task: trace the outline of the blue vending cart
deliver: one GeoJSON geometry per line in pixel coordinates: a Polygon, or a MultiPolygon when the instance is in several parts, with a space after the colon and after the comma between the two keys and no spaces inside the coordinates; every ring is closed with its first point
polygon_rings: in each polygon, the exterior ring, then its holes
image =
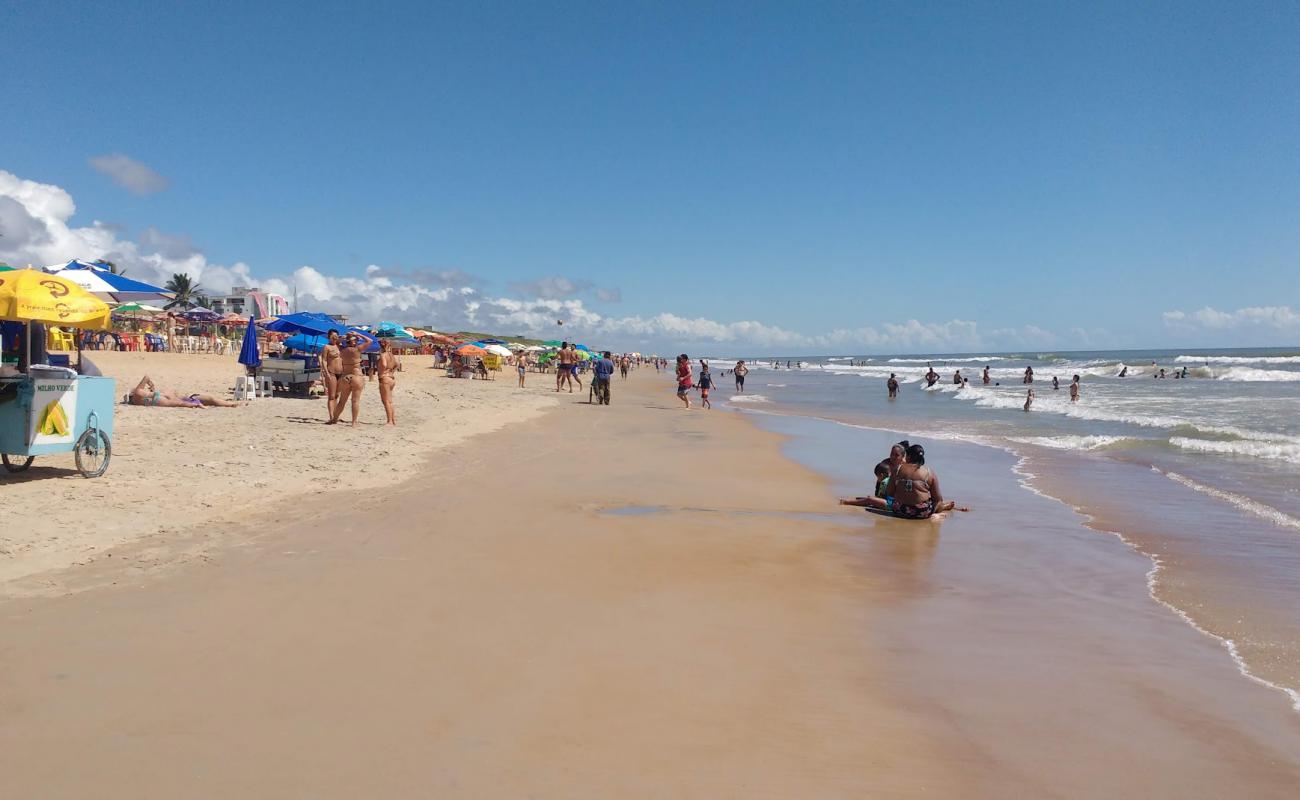
{"type": "Polygon", "coordinates": [[[0,459],[9,472],[26,470],[37,456],[73,452],[78,470],[87,478],[99,477],[107,470],[111,456],[115,384],[113,379],[80,375],[71,368],[31,365],[25,374],[0,378],[0,459]]]}

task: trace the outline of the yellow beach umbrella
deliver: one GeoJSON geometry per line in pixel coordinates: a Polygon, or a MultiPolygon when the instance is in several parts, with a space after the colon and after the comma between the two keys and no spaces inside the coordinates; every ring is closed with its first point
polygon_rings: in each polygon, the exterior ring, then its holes
{"type": "Polygon", "coordinates": [[[108,305],[75,283],[55,275],[32,269],[22,269],[0,272],[0,320],[15,321],[32,321],[55,325],[104,330],[111,329],[111,313],[108,305]]]}

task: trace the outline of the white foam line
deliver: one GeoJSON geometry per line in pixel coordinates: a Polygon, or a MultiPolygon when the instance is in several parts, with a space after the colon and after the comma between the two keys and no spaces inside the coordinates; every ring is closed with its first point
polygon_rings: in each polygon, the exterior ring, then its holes
{"type": "Polygon", "coordinates": [[[1200,484],[1178,473],[1163,471],[1152,465],[1152,470],[1188,488],[1223,501],[1241,510],[1280,526],[1300,530],[1300,521],[1270,506],[1212,487],[1200,484]]]}
{"type": "MultiPolygon", "coordinates": [[[[1199,624],[1184,610],[1159,596],[1159,575],[1164,567],[1159,555],[1145,551],[1121,532],[1100,527],[1095,517],[1080,508],[1039,490],[1029,482],[1037,476],[1022,467],[1027,458],[1022,456],[1012,470],[1021,477],[1021,485],[1033,493],[1060,503],[1086,519],[1092,529],[1111,534],[1135,552],[1149,559],[1152,567],[1146,574],[1147,593],[1153,600],[1171,611],[1194,630],[1217,641],[1227,651],[1240,674],[1251,681],[1284,694],[1290,699],[1294,711],[1300,712],[1300,691],[1272,682],[1253,673],[1245,660],[1241,655],[1234,640],[1207,630],[1199,624]]],[[[1171,473],[1165,473],[1152,465],[1151,469],[1181,483],[1189,480],[1171,473]]]]}
{"type": "MultiPolygon", "coordinates": [[[[1152,565],[1146,574],[1147,593],[1150,598],[1172,612],[1194,630],[1217,641],[1229,654],[1239,673],[1250,681],[1285,694],[1291,702],[1293,711],[1300,712],[1300,691],[1274,683],[1254,674],[1240,654],[1235,641],[1205,629],[1183,610],[1158,596],[1159,574],[1164,567],[1159,556],[1145,551],[1121,532],[1099,527],[1094,516],[1062,499],[1039,490],[1032,482],[1037,476],[1024,467],[1029,458],[1011,447],[988,441],[982,441],[969,437],[961,438],[955,436],[948,437],[972,444],[999,449],[1017,456],[1017,461],[1012,468],[1020,486],[1031,493],[1043,498],[1063,505],[1088,521],[1090,529],[1114,536],[1134,552],[1148,559],[1152,565]]],[[[860,429],[894,433],[905,433],[895,429],[857,424],[821,417],[755,409],[737,409],[745,413],[762,414],[775,416],[808,418],[860,429]]],[[[1153,470],[1179,482],[1185,481],[1195,484],[1191,488],[1201,487],[1183,476],[1173,477],[1176,473],[1164,473],[1152,465],[1153,470]]],[[[1208,493],[1221,492],[1210,487],[1202,487],[1208,493]]]]}

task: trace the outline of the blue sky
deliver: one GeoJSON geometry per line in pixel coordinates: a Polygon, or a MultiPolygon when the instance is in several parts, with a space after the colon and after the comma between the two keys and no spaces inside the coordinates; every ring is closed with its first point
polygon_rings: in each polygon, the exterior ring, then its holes
{"type": "Polygon", "coordinates": [[[311,288],[310,302],[402,321],[543,327],[556,315],[618,343],[725,345],[754,352],[868,352],[936,348],[1300,344],[1300,149],[1300,6],[1293,4],[968,4],[736,3],[214,4],[37,2],[8,7],[1,61],[7,85],[0,157],[16,207],[0,206],[0,224],[30,232],[0,237],[0,259],[114,256],[144,277],[185,269],[215,288],[239,278],[311,288]],[[16,181],[58,187],[76,203],[76,215],[52,222],[16,181]]]}

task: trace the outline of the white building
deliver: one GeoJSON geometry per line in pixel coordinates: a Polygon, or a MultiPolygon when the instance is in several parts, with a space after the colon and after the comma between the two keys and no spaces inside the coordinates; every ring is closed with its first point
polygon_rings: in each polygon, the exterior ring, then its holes
{"type": "Polygon", "coordinates": [[[262,291],[257,287],[234,286],[230,295],[208,296],[213,311],[222,314],[233,314],[244,316],[255,313],[258,318],[284,315],[291,312],[288,300],[280,295],[262,291]]]}

